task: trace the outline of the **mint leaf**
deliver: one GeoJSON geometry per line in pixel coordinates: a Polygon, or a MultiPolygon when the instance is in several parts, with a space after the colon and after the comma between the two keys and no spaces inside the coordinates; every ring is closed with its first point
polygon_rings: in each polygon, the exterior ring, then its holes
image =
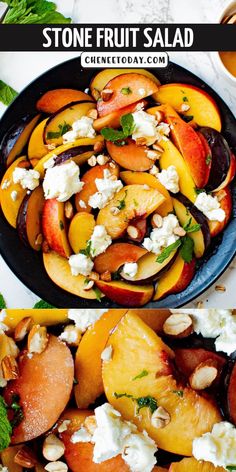
{"type": "Polygon", "coordinates": [[[41,301],[36,302],[34,306],[32,307],[35,309],[51,309],[55,308],[54,306],[50,304],[43,300],[39,300],[41,301]]]}
{"type": "Polygon", "coordinates": [[[119,130],[115,130],[112,128],[104,127],[101,131],[102,136],[107,140],[113,142],[120,141],[124,140],[124,135],[123,131],[119,130]]]}
{"type": "Polygon", "coordinates": [[[125,87],[121,89],[121,93],[124,95],[128,95],[132,93],[132,89],[131,91],[130,87],[125,87]]]}
{"type": "Polygon", "coordinates": [[[190,218],[188,222],[183,226],[183,228],[187,233],[196,232],[200,230],[201,229],[201,225],[199,224],[195,224],[191,225],[192,221],[192,218],[190,218]]]}
{"type": "Polygon", "coordinates": [[[149,375],[148,371],[144,369],[143,371],[132,379],[134,381],[140,379],[149,375]]]}
{"type": "Polygon", "coordinates": [[[233,466],[228,466],[227,465],[226,470],[231,471],[236,471],[236,465],[231,465],[233,466]]]}
{"type": "Polygon", "coordinates": [[[124,209],[126,205],[125,201],[127,194],[127,190],[125,190],[125,195],[123,199],[121,200],[119,200],[119,204],[117,206],[118,209],[120,210],[124,209]]]}
{"type": "Polygon", "coordinates": [[[183,390],[173,390],[172,393],[173,393],[180,397],[181,398],[183,398],[184,394],[183,390]]]}
{"type": "Polygon", "coordinates": [[[123,130],[124,135],[127,137],[133,133],[135,125],[134,124],[134,119],[132,114],[130,112],[129,114],[123,115],[120,120],[121,125],[123,130]]]}
{"type": "Polygon", "coordinates": [[[139,413],[142,408],[149,408],[152,414],[155,412],[158,407],[158,406],[157,402],[155,398],[150,396],[146,396],[144,397],[140,397],[135,399],[136,403],[137,401],[138,408],[138,412],[136,413],[139,413]]]}
{"type": "Polygon", "coordinates": [[[98,287],[94,287],[93,290],[96,296],[97,301],[101,302],[102,293],[98,287]]]}
{"type": "Polygon", "coordinates": [[[58,24],[71,23],[71,18],[65,18],[62,14],[57,11],[57,8],[54,2],[50,2],[46,0],[7,0],[7,4],[9,5],[9,9],[6,14],[4,18],[3,23],[8,24],[58,24]]]}
{"type": "Polygon", "coordinates": [[[165,261],[170,255],[174,250],[181,246],[182,242],[181,239],[179,239],[164,249],[158,257],[157,256],[156,262],[161,263],[165,261]]]}
{"type": "Polygon", "coordinates": [[[125,393],[117,394],[119,393],[114,392],[114,395],[116,399],[118,399],[124,397],[129,398],[133,398],[133,395],[132,395],[125,393]]]}
{"type": "Polygon", "coordinates": [[[8,419],[7,410],[7,406],[2,396],[0,396],[0,452],[2,451],[9,446],[11,439],[12,428],[9,420],[8,419]]]}
{"type": "Polygon", "coordinates": [[[90,257],[91,251],[91,247],[92,241],[90,240],[88,241],[87,242],[86,247],[85,249],[81,249],[79,252],[79,253],[84,255],[88,257],[90,257]]]}
{"type": "Polygon", "coordinates": [[[55,131],[51,131],[47,133],[47,139],[56,139],[61,137],[67,132],[71,130],[71,126],[65,122],[63,124],[59,124],[58,129],[59,127],[59,131],[53,132],[55,131]]]}
{"type": "Polygon", "coordinates": [[[122,130],[116,130],[112,128],[104,127],[101,131],[102,136],[107,140],[115,143],[119,145],[124,145],[125,143],[125,139],[133,133],[134,129],[134,120],[132,114],[126,114],[121,117],[120,121],[121,127],[122,125],[122,130]]]}
{"type": "Polygon", "coordinates": [[[192,239],[188,236],[187,235],[182,238],[182,242],[180,250],[180,254],[183,259],[186,263],[190,263],[191,262],[193,257],[194,243],[192,239]]]}
{"type": "Polygon", "coordinates": [[[11,103],[18,94],[14,89],[1,80],[0,81],[0,100],[3,104],[7,106],[11,104],[11,103]]]}
{"type": "Polygon", "coordinates": [[[0,294],[0,309],[5,309],[7,307],[6,304],[6,303],[2,294],[0,294]]]}

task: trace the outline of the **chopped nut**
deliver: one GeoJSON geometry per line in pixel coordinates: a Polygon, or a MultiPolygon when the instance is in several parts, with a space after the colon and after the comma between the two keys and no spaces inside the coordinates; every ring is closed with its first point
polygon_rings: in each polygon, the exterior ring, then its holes
{"type": "Polygon", "coordinates": [[[49,150],[54,150],[56,148],[56,144],[50,143],[52,144],[46,144],[45,147],[49,150]]]}
{"type": "Polygon", "coordinates": [[[100,165],[104,165],[109,161],[109,157],[105,156],[101,154],[97,156],[97,163],[100,165]]]}
{"type": "Polygon", "coordinates": [[[157,166],[155,165],[153,165],[151,169],[149,171],[150,174],[156,176],[159,172],[159,170],[157,166]]]}
{"type": "Polygon", "coordinates": [[[68,471],[68,467],[67,466],[64,462],[60,461],[55,461],[57,462],[52,462],[48,463],[45,467],[45,470],[48,472],[66,472],[68,471]]]}
{"type": "Polygon", "coordinates": [[[161,228],[163,224],[163,220],[162,216],[158,214],[154,214],[152,217],[151,223],[153,227],[160,228],[161,228]]]}
{"type": "Polygon", "coordinates": [[[1,362],[1,366],[3,377],[6,381],[18,378],[19,374],[19,371],[17,363],[14,357],[8,355],[3,358],[1,362]]]}
{"type": "Polygon", "coordinates": [[[39,325],[34,325],[30,331],[28,337],[28,349],[29,353],[42,353],[45,349],[47,347],[48,339],[47,328],[39,325]]]}
{"type": "Polygon", "coordinates": [[[147,157],[150,159],[155,161],[156,160],[160,158],[161,154],[160,152],[153,150],[148,150],[147,153],[147,157]]]}
{"type": "Polygon", "coordinates": [[[160,406],[160,407],[157,408],[152,415],[151,419],[151,423],[154,427],[159,429],[163,428],[169,424],[171,419],[171,418],[169,414],[166,409],[160,406]]]}
{"type": "Polygon", "coordinates": [[[191,107],[187,104],[183,103],[184,104],[181,104],[180,108],[180,112],[185,112],[189,110],[190,108],[191,107]]]}
{"type": "Polygon", "coordinates": [[[74,346],[78,346],[79,343],[81,339],[81,332],[75,325],[71,324],[71,325],[66,326],[63,332],[60,334],[59,339],[60,339],[70,345],[74,346]]]}
{"type": "Polygon", "coordinates": [[[35,245],[37,245],[41,246],[43,242],[43,237],[42,233],[39,233],[36,238],[35,241],[35,245]]]}
{"type": "Polygon", "coordinates": [[[19,353],[19,349],[14,340],[10,337],[8,337],[7,340],[7,355],[9,355],[15,358],[17,357],[19,353]]]}
{"type": "Polygon", "coordinates": [[[110,162],[109,165],[111,168],[116,168],[116,166],[114,162],[110,162]]]}
{"type": "Polygon", "coordinates": [[[113,94],[113,90],[111,89],[105,89],[101,91],[101,97],[104,102],[105,102],[109,101],[113,94]]]}
{"type": "Polygon", "coordinates": [[[163,326],[163,330],[166,335],[175,337],[179,338],[183,338],[189,336],[193,331],[193,323],[191,318],[188,314],[182,313],[178,313],[180,314],[173,314],[169,317],[166,320],[163,326]]]}
{"type": "Polygon", "coordinates": [[[137,228],[135,226],[129,225],[127,229],[127,233],[131,239],[137,239],[139,236],[139,232],[137,228]]]}
{"type": "Polygon", "coordinates": [[[116,215],[120,213],[120,209],[117,207],[111,207],[110,212],[114,215],[116,215]]]}
{"type": "Polygon", "coordinates": [[[58,427],[58,429],[57,429],[59,433],[61,433],[67,430],[69,425],[71,422],[71,420],[64,420],[58,427]]]}
{"type": "Polygon", "coordinates": [[[106,271],[100,275],[101,280],[108,282],[112,281],[111,280],[111,272],[107,270],[108,271],[106,271]]]}
{"type": "Polygon", "coordinates": [[[192,374],[189,379],[190,386],[195,390],[203,390],[211,386],[218,374],[217,363],[216,361],[212,359],[208,359],[197,366],[192,374]]]}
{"type": "Polygon", "coordinates": [[[91,280],[95,281],[99,280],[99,274],[96,272],[92,271],[88,277],[90,281],[91,280]]]}
{"type": "Polygon", "coordinates": [[[141,137],[136,139],[136,144],[139,146],[148,144],[147,143],[147,139],[145,137],[141,137]]]}
{"type": "Polygon", "coordinates": [[[72,203],[68,201],[66,201],[65,204],[65,217],[68,219],[72,219],[73,215],[74,215],[74,211],[72,203]]]}
{"type": "Polygon", "coordinates": [[[30,317],[24,317],[16,326],[14,332],[14,338],[16,342],[22,341],[28,332],[30,327],[31,321],[32,323],[32,318],[30,317]]]}
{"type": "Polygon", "coordinates": [[[158,123],[158,124],[163,121],[164,117],[164,116],[163,112],[158,110],[158,111],[155,112],[155,118],[158,123]]]}
{"type": "Polygon", "coordinates": [[[44,440],[42,452],[45,459],[49,461],[56,461],[62,457],[65,451],[65,447],[62,441],[53,434],[49,434],[44,440]]]}
{"type": "Polygon", "coordinates": [[[95,143],[94,146],[94,152],[101,152],[103,150],[104,146],[104,142],[99,141],[95,143]]]}
{"type": "Polygon", "coordinates": [[[98,115],[98,113],[96,109],[92,109],[87,112],[87,117],[92,118],[93,120],[97,119],[98,115]]]}
{"type": "Polygon", "coordinates": [[[97,162],[96,156],[94,155],[92,155],[88,160],[88,165],[92,167],[96,166],[97,162]]]}
{"type": "Polygon", "coordinates": [[[165,151],[164,150],[159,144],[155,143],[154,143],[152,147],[153,147],[153,149],[157,151],[161,154],[165,151]]]}
{"type": "Polygon", "coordinates": [[[225,292],[226,291],[226,287],[223,285],[216,285],[215,288],[215,290],[221,292],[225,292]]]}
{"type": "Polygon", "coordinates": [[[185,228],[183,228],[179,226],[179,227],[174,228],[173,233],[178,236],[182,237],[186,235],[186,231],[183,229],[185,228]]]}
{"type": "Polygon", "coordinates": [[[18,451],[14,458],[14,462],[19,465],[25,468],[32,468],[36,466],[37,460],[33,453],[32,452],[28,447],[24,446],[23,448],[18,451]]]}
{"type": "Polygon", "coordinates": [[[90,280],[86,285],[85,283],[84,289],[85,291],[89,291],[94,285],[94,281],[92,280],[90,280]]]}
{"type": "Polygon", "coordinates": [[[97,427],[97,424],[95,416],[93,415],[94,416],[89,416],[85,419],[84,426],[91,435],[93,435],[97,427]]]}
{"type": "Polygon", "coordinates": [[[48,253],[50,252],[50,248],[46,240],[44,242],[43,240],[42,247],[42,252],[44,253],[48,253]]]}

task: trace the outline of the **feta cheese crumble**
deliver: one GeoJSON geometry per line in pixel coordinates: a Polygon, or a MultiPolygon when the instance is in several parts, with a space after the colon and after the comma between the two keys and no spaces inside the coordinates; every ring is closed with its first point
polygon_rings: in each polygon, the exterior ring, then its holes
{"type": "Polygon", "coordinates": [[[175,228],[179,227],[179,222],[176,216],[172,214],[170,214],[163,218],[163,222],[162,227],[158,228],[154,228],[151,233],[149,238],[145,238],[143,242],[143,246],[150,252],[152,252],[157,255],[161,253],[163,249],[176,242],[180,237],[173,232],[175,228]]]}
{"type": "Polygon", "coordinates": [[[46,170],[45,177],[43,183],[43,187],[44,191],[45,199],[52,199],[56,198],[60,202],[64,202],[71,198],[73,194],[80,192],[84,184],[79,178],[80,174],[80,170],[79,166],[75,164],[75,162],[71,161],[64,164],[53,167],[46,170]]]}
{"type": "Polygon", "coordinates": [[[11,192],[11,199],[15,202],[16,201],[18,196],[18,192],[14,190],[14,191],[11,192]]]}
{"type": "Polygon", "coordinates": [[[94,128],[93,127],[93,119],[89,117],[85,116],[83,116],[83,117],[76,121],[72,124],[72,130],[69,131],[63,135],[63,143],[73,142],[82,137],[92,138],[96,136],[96,132],[94,128]]]}
{"type": "Polygon", "coordinates": [[[10,180],[6,179],[2,184],[1,186],[2,190],[7,190],[5,189],[9,188],[10,184],[11,184],[10,180]]]}
{"type": "Polygon", "coordinates": [[[108,361],[111,360],[112,356],[113,349],[112,346],[107,346],[109,347],[106,347],[103,351],[101,355],[101,359],[104,361],[108,361]]]}
{"type": "Polygon", "coordinates": [[[79,430],[74,433],[73,434],[71,437],[71,441],[73,444],[80,443],[86,443],[91,441],[91,436],[90,434],[85,427],[82,426],[79,430]]]}
{"type": "Polygon", "coordinates": [[[54,155],[46,161],[43,165],[44,169],[46,169],[54,167],[55,163],[55,159],[57,158],[57,155],[54,155]]]}
{"type": "Polygon", "coordinates": [[[6,326],[3,322],[6,317],[6,310],[4,309],[3,308],[0,312],[0,335],[3,332],[8,330],[7,324],[6,326]]]}
{"type": "Polygon", "coordinates": [[[88,202],[91,207],[100,209],[105,207],[118,191],[120,191],[123,187],[121,180],[114,180],[114,177],[107,168],[104,171],[104,175],[103,179],[95,179],[95,183],[98,191],[90,197],[88,202]]]}
{"type": "Polygon", "coordinates": [[[93,233],[90,239],[91,246],[90,247],[90,252],[93,258],[94,257],[95,257],[104,252],[105,252],[108,247],[112,244],[112,240],[110,236],[107,233],[106,228],[102,225],[95,225],[93,233]]]}
{"type": "Polygon", "coordinates": [[[211,221],[216,221],[223,222],[226,216],[225,212],[220,206],[220,204],[216,196],[214,197],[205,193],[206,192],[201,192],[197,197],[195,202],[194,205],[211,221]]]}
{"type": "Polygon", "coordinates": [[[84,276],[88,276],[91,272],[93,268],[94,263],[93,262],[90,258],[84,254],[79,253],[71,256],[70,256],[68,261],[71,268],[71,272],[73,276],[84,275],[84,276]]]}
{"type": "Polygon", "coordinates": [[[40,176],[39,172],[32,169],[27,170],[27,169],[16,167],[12,175],[14,184],[15,183],[19,183],[22,187],[24,189],[34,190],[35,188],[39,186],[39,182],[40,176]]]}
{"type": "Polygon", "coordinates": [[[102,315],[108,311],[108,309],[69,309],[68,312],[68,319],[74,321],[75,325],[80,331],[82,333],[84,333],[88,327],[94,324],[97,320],[101,318],[102,315]]]}
{"type": "Polygon", "coordinates": [[[134,121],[134,130],[132,134],[132,139],[136,140],[141,138],[145,138],[147,146],[154,144],[155,142],[165,138],[170,133],[170,129],[169,125],[163,122],[158,124],[157,120],[156,120],[154,115],[149,114],[141,110],[133,113],[132,114],[134,121]]]}
{"type": "Polygon", "coordinates": [[[80,199],[82,200],[79,200],[79,206],[82,208],[86,209],[87,207],[86,202],[85,204],[84,200],[80,199]]]}
{"type": "Polygon", "coordinates": [[[157,174],[157,177],[160,182],[165,188],[173,193],[178,193],[180,189],[179,188],[179,176],[177,172],[177,170],[175,166],[171,165],[167,169],[163,169],[162,171],[157,174]]]}
{"type": "MultiPolygon", "coordinates": [[[[130,468],[131,472],[151,472],[156,462],[155,454],[157,450],[156,444],[148,435],[145,431],[139,432],[136,426],[130,422],[123,420],[120,413],[109,404],[106,403],[95,409],[96,428],[94,434],[89,434],[89,442],[94,443],[93,461],[98,464],[117,456],[122,455],[123,460],[127,463],[130,468]]],[[[74,433],[70,440],[74,443],[80,441],[80,437],[84,438],[85,434],[82,427],[79,431],[74,433]]]]}
{"type": "Polygon", "coordinates": [[[138,264],[136,263],[125,263],[122,272],[126,275],[131,278],[135,277],[136,273],[137,275],[138,268],[138,264]]]}
{"type": "Polygon", "coordinates": [[[236,465],[236,429],[231,423],[224,421],[215,424],[211,432],[203,434],[201,437],[194,439],[193,444],[193,456],[198,460],[202,460],[207,461],[213,463],[215,467],[224,467],[225,469],[229,466],[236,465]]]}
{"type": "Polygon", "coordinates": [[[0,465],[0,472],[9,472],[9,469],[6,467],[2,465],[0,465]]]}
{"type": "Polygon", "coordinates": [[[216,338],[215,343],[216,351],[226,352],[229,355],[236,351],[236,315],[232,315],[232,310],[228,309],[183,309],[181,310],[170,310],[174,313],[187,313],[192,317],[194,330],[197,334],[201,334],[203,337],[210,338],[216,338]]]}

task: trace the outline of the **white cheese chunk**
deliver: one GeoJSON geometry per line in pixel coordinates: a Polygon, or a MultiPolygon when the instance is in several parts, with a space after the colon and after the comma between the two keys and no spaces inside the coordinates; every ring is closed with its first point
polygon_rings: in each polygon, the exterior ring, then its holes
{"type": "Polygon", "coordinates": [[[179,223],[177,218],[174,214],[170,214],[163,218],[163,222],[162,227],[158,228],[154,228],[151,233],[149,238],[144,238],[143,245],[149,252],[153,252],[155,254],[160,254],[163,249],[176,242],[180,237],[173,232],[175,228],[179,227],[179,223]]]}
{"type": "Polygon", "coordinates": [[[131,278],[135,277],[136,273],[137,275],[138,268],[138,264],[136,263],[125,263],[122,272],[126,275],[131,278]]]}
{"type": "Polygon", "coordinates": [[[110,236],[108,235],[106,230],[104,226],[102,225],[96,225],[94,229],[93,233],[90,239],[90,243],[91,243],[90,249],[91,257],[95,257],[104,252],[105,252],[108,247],[112,244],[112,240],[110,236]]]}
{"type": "Polygon", "coordinates": [[[60,202],[64,202],[71,198],[73,194],[80,192],[84,184],[84,183],[80,181],[80,170],[79,166],[75,164],[75,162],[71,161],[64,164],[55,166],[46,170],[43,186],[44,191],[45,199],[56,199],[60,202]]]}
{"type": "Polygon", "coordinates": [[[92,436],[87,430],[86,428],[82,426],[79,430],[74,433],[73,434],[71,437],[71,442],[74,444],[83,442],[88,443],[86,442],[91,442],[92,436]]]}
{"type": "Polygon", "coordinates": [[[88,327],[94,324],[97,320],[101,318],[102,315],[108,311],[108,309],[71,309],[69,310],[68,311],[68,319],[74,321],[75,325],[80,331],[82,333],[84,333],[88,327]]]}
{"type": "Polygon", "coordinates": [[[161,183],[165,188],[173,193],[178,193],[179,191],[179,176],[177,172],[177,170],[175,166],[171,165],[167,169],[163,169],[162,171],[157,174],[157,177],[161,183]]]}
{"type": "Polygon", "coordinates": [[[212,432],[203,434],[200,438],[194,439],[193,444],[193,453],[194,457],[198,460],[202,460],[210,462],[216,467],[224,467],[225,469],[229,466],[236,465],[236,428],[228,422],[224,421],[219,423],[218,423],[213,426],[212,432]]]}
{"type": "Polygon", "coordinates": [[[162,122],[158,124],[158,123],[154,115],[149,114],[141,110],[133,113],[132,114],[134,121],[134,130],[132,134],[132,139],[136,140],[141,138],[145,138],[147,146],[149,146],[162,139],[166,139],[170,132],[170,128],[168,124],[162,122]]]}
{"type": "Polygon", "coordinates": [[[221,222],[225,220],[226,215],[224,210],[220,207],[220,204],[216,196],[212,197],[211,195],[207,195],[205,192],[201,192],[197,197],[195,202],[194,205],[211,221],[217,221],[221,222]]]}
{"type": "Polygon", "coordinates": [[[89,205],[93,208],[100,208],[98,209],[104,208],[117,192],[123,188],[123,184],[122,184],[121,180],[114,180],[112,175],[108,169],[104,169],[104,175],[103,179],[95,179],[95,183],[98,191],[89,198],[89,205]]]}
{"type": "Polygon", "coordinates": [[[152,471],[154,466],[156,463],[155,453],[157,450],[155,443],[148,435],[144,430],[142,434],[131,434],[126,442],[124,451],[122,457],[129,466],[132,472],[148,472],[152,471]]]}
{"type": "Polygon", "coordinates": [[[32,169],[27,170],[27,169],[16,167],[12,175],[14,184],[15,183],[19,183],[22,187],[24,189],[34,190],[35,188],[39,186],[39,182],[40,176],[39,172],[32,169]]]}
{"type": "Polygon", "coordinates": [[[72,130],[69,131],[63,135],[63,141],[64,143],[73,142],[77,140],[79,138],[92,138],[96,136],[96,132],[94,128],[93,127],[93,119],[86,116],[83,116],[83,117],[76,121],[72,124],[72,130]]]}
{"type": "Polygon", "coordinates": [[[81,253],[70,256],[68,261],[71,268],[71,272],[73,276],[83,275],[86,276],[90,275],[91,272],[93,268],[94,262],[87,256],[81,253]]]}

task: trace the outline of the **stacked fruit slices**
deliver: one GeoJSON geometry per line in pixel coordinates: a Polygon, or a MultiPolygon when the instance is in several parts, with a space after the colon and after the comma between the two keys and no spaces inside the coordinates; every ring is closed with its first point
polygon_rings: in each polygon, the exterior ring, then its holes
{"type": "Polygon", "coordinates": [[[45,268],[50,278],[63,289],[82,298],[95,299],[99,290],[114,302],[128,306],[142,306],[152,299],[159,300],[169,294],[183,291],[190,284],[195,272],[195,259],[201,258],[210,246],[211,238],[223,231],[230,218],[232,210],[232,199],[229,185],[235,174],[235,158],[221,132],[221,120],[219,110],[213,99],[204,91],[190,85],[182,84],[160,85],[156,77],[146,70],[128,70],[110,69],[97,73],[90,85],[91,96],[81,91],[66,89],[58,89],[47,92],[37,101],[36,109],[44,115],[27,116],[9,130],[2,143],[2,160],[7,169],[2,181],[0,196],[2,210],[8,222],[17,229],[22,240],[36,251],[42,249],[45,268]],[[108,141],[99,133],[106,128],[119,129],[122,117],[141,109],[156,117],[157,121],[167,123],[171,129],[169,139],[163,138],[158,143],[158,167],[163,170],[175,165],[179,178],[179,193],[171,194],[152,172],[155,162],[147,156],[150,149],[147,143],[135,141],[128,135],[122,144],[108,141]],[[53,199],[45,201],[41,185],[31,192],[12,182],[12,176],[16,167],[33,168],[38,171],[43,182],[46,165],[53,158],[55,167],[71,160],[80,166],[83,188],[75,197],[64,203],[53,199]],[[194,245],[194,256],[185,261],[177,251],[173,251],[162,263],[157,262],[157,256],[143,248],[142,242],[155,224],[155,214],[166,217],[171,212],[175,213],[181,226],[199,225],[199,230],[188,234],[194,245]],[[82,275],[72,276],[68,260],[71,254],[84,251],[96,224],[103,225],[113,241],[112,245],[94,260],[95,279],[93,289],[86,289],[86,278],[82,275]],[[103,177],[105,169],[122,181],[124,186],[107,205],[98,212],[94,212],[88,203],[89,199],[97,190],[95,180],[103,177]],[[224,222],[210,221],[194,204],[198,194],[203,191],[209,192],[220,201],[220,206],[225,212],[224,222]],[[80,138],[71,143],[63,144],[63,135],[83,116],[93,117],[93,128],[98,132],[94,138],[80,138]],[[123,265],[129,262],[138,264],[138,270],[134,279],[127,278],[122,272],[123,265]],[[87,163],[91,157],[102,153],[108,154],[108,162],[89,168],[87,163]],[[125,204],[118,214],[111,213],[123,200],[125,204]],[[80,208],[81,200],[87,208],[80,208]],[[22,157],[22,153],[26,148],[28,153],[22,157]],[[12,199],[13,192],[18,196],[12,199]]]}

